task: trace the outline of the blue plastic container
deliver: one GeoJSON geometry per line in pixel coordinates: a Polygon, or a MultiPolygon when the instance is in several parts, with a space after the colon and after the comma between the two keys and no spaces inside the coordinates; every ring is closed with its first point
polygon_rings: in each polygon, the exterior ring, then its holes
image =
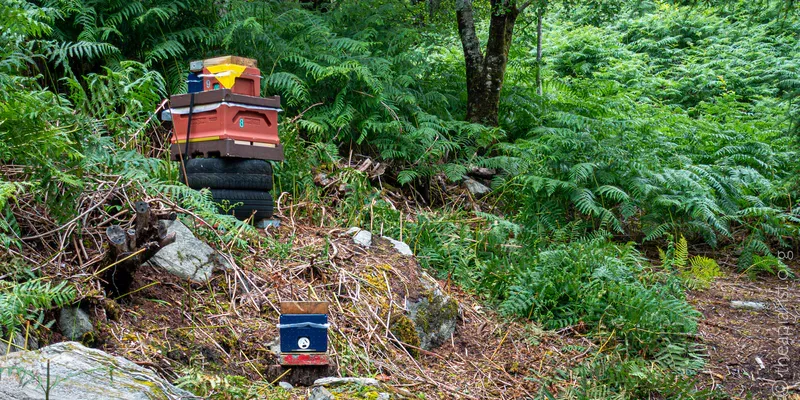
{"type": "Polygon", "coordinates": [[[279,319],[280,348],[282,353],[299,352],[326,352],[328,347],[327,326],[327,314],[282,314],[279,319]]]}
{"type": "Polygon", "coordinates": [[[187,93],[195,93],[203,91],[203,82],[201,78],[194,72],[189,72],[187,81],[188,85],[188,89],[187,93]]]}

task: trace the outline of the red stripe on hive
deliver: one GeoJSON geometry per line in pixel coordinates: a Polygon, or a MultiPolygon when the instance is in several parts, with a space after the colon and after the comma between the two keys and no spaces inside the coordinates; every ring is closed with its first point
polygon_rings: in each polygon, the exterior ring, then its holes
{"type": "Polygon", "coordinates": [[[327,354],[321,353],[285,353],[280,356],[281,365],[329,365],[329,358],[327,354]]]}

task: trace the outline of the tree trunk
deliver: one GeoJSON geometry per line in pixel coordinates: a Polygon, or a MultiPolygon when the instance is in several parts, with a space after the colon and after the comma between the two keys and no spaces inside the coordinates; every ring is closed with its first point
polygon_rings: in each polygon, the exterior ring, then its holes
{"type": "MultiPolygon", "coordinates": [[[[126,230],[117,225],[110,226],[106,231],[109,247],[104,264],[109,266],[102,268],[105,272],[103,278],[106,283],[106,288],[111,294],[120,295],[127,293],[133,281],[134,275],[139,266],[148,260],[161,248],[174,242],[176,238],[174,233],[168,235],[158,222],[159,218],[146,202],[136,202],[134,207],[136,212],[135,227],[126,230]]],[[[174,214],[170,214],[167,219],[175,219],[174,214]]]]}
{"type": "Polygon", "coordinates": [[[528,4],[518,7],[513,0],[491,0],[492,15],[490,21],[489,36],[484,55],[481,50],[479,41],[476,34],[473,9],[471,0],[456,0],[456,12],[459,32],[465,59],[467,87],[467,121],[492,126],[498,126],[498,113],[500,96],[508,59],[508,55],[512,40],[514,26],[517,18],[528,4]]]}
{"type": "Polygon", "coordinates": [[[537,39],[536,74],[537,94],[541,97],[543,94],[542,81],[541,77],[542,55],[542,30],[543,10],[540,6],[537,11],[537,39]]]}

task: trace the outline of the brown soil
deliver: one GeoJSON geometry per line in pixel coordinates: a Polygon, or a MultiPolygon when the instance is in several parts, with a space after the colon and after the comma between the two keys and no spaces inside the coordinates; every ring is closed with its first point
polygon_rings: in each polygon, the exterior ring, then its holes
{"type": "MultiPolygon", "coordinates": [[[[112,192],[121,203],[130,184],[113,189],[111,182],[80,198],[83,222],[75,220],[61,227],[34,208],[22,207],[14,210],[23,232],[41,240],[26,242],[25,253],[11,252],[42,268],[46,275],[68,278],[76,284],[80,298],[91,306],[99,332],[92,345],[153,369],[171,380],[190,374],[209,384],[207,392],[221,392],[228,388],[216,376],[236,375],[263,382],[268,369],[275,361],[268,344],[277,336],[278,303],[282,300],[326,300],[331,302],[330,353],[341,376],[374,376],[386,382],[400,394],[425,394],[430,398],[512,399],[537,397],[541,383],[570,370],[599,348],[578,333],[572,336],[542,332],[533,325],[510,322],[484,307],[476,297],[444,282],[447,292],[459,301],[462,316],[451,342],[413,358],[391,333],[387,321],[403,312],[404,299],[419,296],[417,277],[420,271],[415,259],[399,256],[387,241],[377,240],[370,250],[357,247],[342,229],[322,228],[294,220],[301,207],[311,216],[316,205],[301,202],[288,210],[269,246],[253,239],[245,248],[236,249],[236,268],[216,272],[209,284],[191,284],[150,267],[139,268],[132,293],[114,302],[106,300],[96,274],[103,258],[103,232],[109,223],[130,224],[126,210],[112,216],[103,208],[87,208],[106,203],[112,192]],[[81,222],[81,240],[64,240],[81,222]],[[286,245],[285,254],[278,254],[282,243],[286,245]]],[[[800,350],[797,343],[800,290],[798,282],[766,277],[755,281],[729,271],[728,276],[716,280],[708,290],[689,292],[689,299],[703,315],[699,325],[699,339],[709,347],[708,364],[700,376],[704,387],[724,390],[733,398],[768,398],[785,389],[796,396],[800,364],[800,350]],[[766,301],[769,310],[755,312],[731,308],[731,300],[766,301]]],[[[165,202],[161,211],[191,212],[165,202]]],[[[800,274],[800,266],[795,259],[791,267],[800,274]]],[[[294,396],[301,399],[305,394],[300,388],[294,396]]],[[[550,387],[550,391],[558,394],[560,387],[550,387]]],[[[567,379],[561,385],[575,384],[567,379]]]]}
{"type": "Polygon", "coordinates": [[[405,298],[418,296],[420,287],[417,278],[420,271],[415,259],[399,256],[386,240],[376,240],[369,250],[356,246],[343,230],[285,224],[275,236],[280,241],[293,240],[294,255],[282,260],[267,258],[265,249],[253,249],[238,261],[238,271],[218,271],[207,285],[190,284],[150,267],[140,268],[134,287],[141,289],[118,301],[120,316],[115,320],[112,306],[94,305],[95,320],[100,322],[98,347],[156,370],[171,380],[191,372],[190,367],[202,369],[202,374],[239,375],[255,381],[268,379],[267,370],[276,362],[267,344],[277,336],[278,303],[282,300],[327,300],[331,302],[330,352],[341,376],[377,376],[402,395],[425,393],[430,398],[512,399],[535,397],[540,385],[535,379],[554,375],[555,368],[566,369],[580,362],[593,346],[587,339],[563,337],[535,329],[534,325],[508,322],[483,306],[473,296],[443,282],[447,292],[459,301],[461,317],[455,334],[450,342],[431,352],[421,351],[416,360],[400,345],[385,324],[393,315],[401,313],[405,298]]]}
{"type": "MultiPolygon", "coordinates": [[[[689,292],[689,300],[703,315],[699,325],[700,340],[708,346],[709,357],[706,368],[703,372],[703,382],[706,387],[722,389],[734,399],[751,399],[783,398],[788,394],[795,393],[800,377],[800,343],[796,340],[800,334],[800,283],[795,280],[783,280],[776,277],[764,277],[752,282],[747,276],[728,271],[727,276],[717,279],[708,290],[689,292]],[[733,308],[730,303],[735,300],[763,302],[768,308],[762,311],[755,311],[733,308]]],[[[799,271],[794,260],[793,270],[799,271]]]]}

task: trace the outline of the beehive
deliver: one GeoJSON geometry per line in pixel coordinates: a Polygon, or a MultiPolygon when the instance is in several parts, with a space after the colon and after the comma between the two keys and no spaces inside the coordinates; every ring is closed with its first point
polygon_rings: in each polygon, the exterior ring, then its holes
{"type": "Polygon", "coordinates": [[[277,124],[280,107],[280,96],[275,96],[266,98],[238,95],[227,89],[191,94],[178,95],[171,98],[172,106],[171,111],[175,132],[171,139],[172,143],[185,143],[187,138],[188,120],[191,112],[192,124],[188,137],[190,142],[197,142],[228,139],[274,147],[279,143],[277,124]],[[194,95],[194,107],[191,106],[191,95],[194,95]]]}

